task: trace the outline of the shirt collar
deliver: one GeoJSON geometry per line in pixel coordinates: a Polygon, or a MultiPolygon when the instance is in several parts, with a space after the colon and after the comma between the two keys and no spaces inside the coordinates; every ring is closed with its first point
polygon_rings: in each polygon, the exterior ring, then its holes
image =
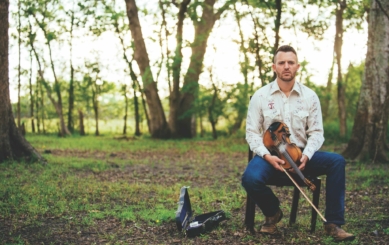
{"type": "MultiPolygon", "coordinates": [[[[271,83],[270,94],[276,93],[274,92],[278,91],[281,91],[278,84],[276,80],[275,80],[271,83]]],[[[295,91],[300,95],[302,94],[301,87],[301,83],[296,80],[291,92],[295,91]]]]}

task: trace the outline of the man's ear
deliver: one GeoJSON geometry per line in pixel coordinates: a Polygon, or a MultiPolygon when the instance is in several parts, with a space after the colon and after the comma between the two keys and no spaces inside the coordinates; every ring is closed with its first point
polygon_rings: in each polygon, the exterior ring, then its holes
{"type": "Polygon", "coordinates": [[[273,62],[272,67],[273,72],[277,71],[276,70],[276,66],[273,62]]]}

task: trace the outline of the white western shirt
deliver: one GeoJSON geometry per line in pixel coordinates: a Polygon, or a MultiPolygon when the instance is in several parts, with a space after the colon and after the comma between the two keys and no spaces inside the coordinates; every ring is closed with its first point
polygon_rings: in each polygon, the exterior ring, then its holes
{"type": "Polygon", "coordinates": [[[319,98],[315,92],[306,86],[296,81],[293,88],[288,98],[281,90],[275,80],[269,84],[257,90],[252,97],[249,104],[246,122],[246,139],[252,151],[257,155],[262,157],[266,154],[270,154],[263,142],[263,134],[273,122],[278,121],[284,122],[289,128],[291,134],[290,141],[299,147],[304,149],[303,154],[310,159],[316,151],[320,149],[324,141],[323,130],[322,116],[319,98]]]}

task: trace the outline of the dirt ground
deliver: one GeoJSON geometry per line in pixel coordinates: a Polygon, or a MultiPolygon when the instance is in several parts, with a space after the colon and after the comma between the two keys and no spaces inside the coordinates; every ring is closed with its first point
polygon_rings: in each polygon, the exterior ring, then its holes
{"type": "MultiPolygon", "coordinates": [[[[331,240],[324,235],[322,223],[318,220],[315,234],[307,232],[310,227],[297,223],[289,227],[289,215],[288,210],[284,211],[284,218],[279,228],[279,233],[274,236],[265,236],[256,231],[253,235],[245,229],[244,223],[245,203],[240,208],[231,211],[230,219],[222,222],[217,228],[202,237],[188,238],[178,231],[176,225],[173,221],[159,225],[152,225],[145,223],[123,222],[114,218],[96,220],[97,224],[90,226],[83,226],[69,219],[50,217],[36,217],[37,225],[24,225],[24,219],[14,220],[0,220],[0,232],[5,239],[0,244],[332,244],[331,240]],[[7,235],[12,229],[12,236],[7,235]]],[[[120,152],[109,153],[68,150],[51,150],[52,155],[86,158],[106,159],[111,169],[97,173],[91,172],[80,172],[80,177],[93,175],[97,179],[107,181],[115,181],[123,179],[131,181],[157,181],[164,186],[169,186],[178,182],[183,178],[193,180],[197,187],[213,185],[216,178],[221,184],[236,188],[245,165],[244,160],[247,154],[241,153],[226,154],[220,153],[213,154],[207,153],[201,153],[203,158],[207,158],[212,161],[212,165],[197,164],[199,157],[193,158],[193,151],[182,154],[173,151],[150,155],[147,151],[134,153],[120,152]],[[138,164],[130,165],[120,169],[114,161],[124,159],[140,160],[148,159],[155,164],[138,164]],[[198,172],[198,176],[190,175],[183,175],[183,170],[192,170],[198,172]],[[231,164],[224,164],[228,162],[237,162],[238,166],[231,164]],[[214,174],[213,178],[207,177],[210,172],[214,174]],[[236,179],[235,183],[230,179],[236,179]]],[[[369,208],[382,210],[388,216],[386,211],[389,206],[389,198],[382,198],[382,193],[388,194],[388,187],[379,184],[373,190],[359,190],[348,194],[348,201],[353,201],[347,211],[347,215],[353,217],[353,223],[348,224],[347,228],[358,232],[358,242],[352,244],[389,244],[389,234],[384,233],[385,228],[389,229],[389,220],[378,216],[358,221],[359,212],[368,212],[369,208]],[[366,202],[367,192],[371,201],[366,202]]],[[[282,203],[291,203],[292,188],[275,188],[282,203]]],[[[309,213],[310,209],[299,210],[298,216],[309,213]]],[[[256,230],[259,230],[260,223],[256,222],[256,230]]],[[[256,209],[257,216],[261,216],[260,211],[256,209]]],[[[177,190],[177,200],[179,195],[179,190],[177,190]]],[[[321,197],[325,195],[322,189],[321,197]]]]}

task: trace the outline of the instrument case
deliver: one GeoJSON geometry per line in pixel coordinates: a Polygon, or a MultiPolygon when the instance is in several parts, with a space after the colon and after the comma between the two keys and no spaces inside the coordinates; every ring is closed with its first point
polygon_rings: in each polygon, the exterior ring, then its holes
{"type": "Polygon", "coordinates": [[[178,204],[178,208],[176,214],[176,221],[177,229],[181,232],[183,232],[186,236],[190,237],[194,237],[207,232],[211,230],[215,227],[222,221],[226,219],[226,215],[224,211],[220,210],[195,216],[193,218],[193,210],[192,210],[188,192],[188,187],[182,187],[180,191],[180,195],[178,204]]]}

